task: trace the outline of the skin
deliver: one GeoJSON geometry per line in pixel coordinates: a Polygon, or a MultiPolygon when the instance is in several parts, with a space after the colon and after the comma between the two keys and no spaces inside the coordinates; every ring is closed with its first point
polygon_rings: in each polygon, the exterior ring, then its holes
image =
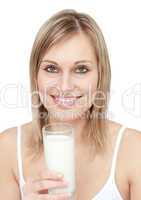
{"type": "MultiPolygon", "coordinates": [[[[50,59],[55,61],[60,65],[60,70],[56,77],[53,76],[45,71],[45,65],[42,63],[39,70],[38,79],[38,87],[42,101],[51,114],[58,111],[61,117],[63,112],[67,113],[67,117],[61,119],[61,121],[67,121],[73,125],[77,134],[75,134],[76,144],[76,161],[77,171],[76,182],[77,186],[76,195],[76,200],[81,200],[92,199],[103,187],[106,182],[110,172],[113,152],[118,132],[121,127],[121,124],[108,120],[107,121],[109,133],[108,136],[108,147],[104,154],[96,154],[92,162],[89,161],[89,155],[88,146],[84,144],[81,138],[82,130],[87,131],[85,128],[86,120],[81,120],[79,114],[84,114],[91,104],[90,105],[84,104],[80,107],[77,103],[73,108],[61,108],[53,102],[51,97],[49,95],[53,93],[52,88],[52,81],[53,83],[53,88],[59,87],[61,91],[73,93],[76,87],[78,93],[87,96],[88,83],[91,83],[92,87],[91,90],[93,95],[96,89],[97,79],[97,69],[94,67],[97,63],[94,55],[94,51],[88,38],[84,34],[79,34],[65,40],[57,44],[46,53],[43,59],[50,59]],[[94,63],[89,74],[79,75],[73,70],[76,67],[75,62],[82,59],[89,59],[94,63]],[[46,101],[43,97],[47,94],[48,96],[46,101]],[[45,92],[47,86],[47,93],[45,92]]],[[[126,200],[141,200],[141,195],[140,191],[141,183],[141,160],[139,157],[141,150],[141,133],[133,129],[127,128],[125,132],[119,149],[115,175],[116,184],[121,195],[126,200]]],[[[31,161],[26,153],[28,149],[27,149],[25,144],[32,138],[30,138],[32,131],[31,122],[21,125],[22,135],[22,146],[23,166],[24,178],[26,182],[24,189],[25,195],[24,200],[31,200],[39,199],[39,194],[35,193],[35,190],[40,192],[43,188],[41,195],[44,196],[44,199],[53,200],[47,193],[47,188],[56,186],[58,187],[67,186],[67,184],[63,178],[58,178],[56,172],[49,172],[46,168],[43,153],[38,160],[31,161]],[[37,182],[32,182],[33,180],[37,182]]],[[[19,175],[17,165],[16,143],[17,129],[15,126],[4,131],[0,135],[0,195],[1,199],[12,200],[20,200],[20,192],[18,182],[19,175]]],[[[70,199],[66,196],[62,197],[56,196],[56,200],[70,199]]],[[[58,118],[50,119],[50,122],[56,121],[60,121],[60,117],[58,118]]]]}
{"type": "Polygon", "coordinates": [[[43,58],[39,69],[38,76],[38,81],[37,79],[39,93],[42,100],[42,102],[49,112],[49,116],[56,116],[56,118],[51,118],[49,122],[56,122],[63,121],[71,123],[77,132],[76,137],[77,143],[81,143],[81,133],[87,123],[87,119],[83,119],[80,116],[86,112],[92,104],[93,97],[96,91],[96,87],[98,79],[97,63],[95,54],[94,49],[91,45],[90,39],[84,34],[81,33],[74,36],[61,41],[55,45],[48,51],[45,54],[43,58]],[[75,96],[84,95],[79,99],[78,99],[76,103],[73,107],[63,108],[56,104],[54,102],[50,94],[59,95],[68,95],[75,96]],[[76,62],[86,60],[88,62],[82,62],[76,65],[76,62]],[[80,70],[87,71],[88,68],[88,72],[84,73],[80,70]],[[55,68],[46,68],[51,66],[55,68]],[[57,62],[54,64],[50,61],[57,62]],[[49,69],[53,71],[49,73],[49,69]],[[84,67],[81,70],[80,67],[84,67]]]}

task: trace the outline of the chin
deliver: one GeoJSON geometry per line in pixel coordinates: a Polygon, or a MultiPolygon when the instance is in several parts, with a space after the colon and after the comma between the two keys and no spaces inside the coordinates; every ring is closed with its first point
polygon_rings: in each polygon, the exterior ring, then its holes
{"type": "Polygon", "coordinates": [[[82,115],[83,115],[82,110],[81,112],[79,111],[73,110],[61,111],[57,110],[59,111],[55,110],[56,111],[51,110],[53,111],[49,111],[49,116],[51,120],[53,120],[63,122],[71,122],[75,121],[80,120],[82,115]]]}

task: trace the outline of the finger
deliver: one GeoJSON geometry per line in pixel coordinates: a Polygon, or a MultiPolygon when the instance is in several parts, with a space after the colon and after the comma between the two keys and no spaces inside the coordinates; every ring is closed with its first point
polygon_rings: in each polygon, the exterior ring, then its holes
{"type": "Polygon", "coordinates": [[[32,186],[31,190],[32,188],[32,191],[37,192],[50,189],[53,188],[59,188],[57,187],[62,188],[63,188],[68,186],[68,182],[66,181],[58,181],[46,180],[42,180],[44,181],[39,181],[33,182],[32,186]]]}
{"type": "Polygon", "coordinates": [[[49,170],[44,170],[40,172],[39,176],[42,178],[46,177],[46,176],[51,179],[59,179],[64,177],[63,173],[49,170]]]}
{"type": "Polygon", "coordinates": [[[41,192],[39,191],[46,190],[46,191],[50,188],[62,187],[66,187],[68,186],[68,182],[64,181],[57,181],[47,180],[37,181],[33,180],[35,181],[29,180],[31,181],[27,180],[29,181],[24,185],[23,189],[23,193],[25,194],[34,193],[41,192]]]}
{"type": "Polygon", "coordinates": [[[39,198],[37,194],[31,193],[32,194],[25,195],[23,196],[23,200],[38,200],[39,198]]]}
{"type": "Polygon", "coordinates": [[[38,195],[38,199],[43,200],[69,200],[70,196],[68,193],[63,193],[61,194],[54,194],[48,195],[50,194],[43,194],[45,195],[40,194],[38,195]]]}
{"type": "Polygon", "coordinates": [[[36,176],[28,178],[33,181],[36,180],[50,179],[57,180],[63,179],[64,175],[62,173],[48,170],[43,170],[39,172],[37,173],[39,174],[36,174],[36,176]]]}

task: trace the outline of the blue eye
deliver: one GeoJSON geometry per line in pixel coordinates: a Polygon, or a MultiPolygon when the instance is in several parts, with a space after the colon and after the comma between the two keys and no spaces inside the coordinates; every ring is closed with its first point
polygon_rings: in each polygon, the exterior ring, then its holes
{"type": "Polygon", "coordinates": [[[87,67],[84,65],[82,65],[76,69],[76,73],[84,74],[88,72],[89,71],[87,67]]]}
{"type": "Polygon", "coordinates": [[[56,73],[58,71],[56,67],[53,65],[46,65],[48,66],[44,69],[48,72],[51,73],[56,73]]]}

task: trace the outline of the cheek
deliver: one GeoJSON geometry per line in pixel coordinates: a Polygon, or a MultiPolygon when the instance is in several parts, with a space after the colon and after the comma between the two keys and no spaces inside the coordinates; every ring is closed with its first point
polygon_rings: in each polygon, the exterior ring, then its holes
{"type": "Polygon", "coordinates": [[[84,93],[84,97],[82,98],[80,98],[79,103],[78,103],[81,109],[82,106],[82,108],[87,107],[85,108],[90,108],[91,104],[92,105],[94,98],[97,88],[97,83],[98,79],[97,76],[93,75],[95,74],[90,74],[92,75],[90,76],[84,80],[83,80],[79,82],[79,85],[81,89],[84,93]]]}
{"type": "Polygon", "coordinates": [[[38,89],[39,95],[43,102],[43,98],[46,99],[48,99],[48,95],[55,93],[55,94],[57,93],[58,95],[58,91],[56,87],[56,86],[55,82],[56,83],[54,80],[47,78],[47,77],[43,72],[39,72],[37,78],[38,89]]]}
{"type": "Polygon", "coordinates": [[[38,89],[39,95],[42,101],[43,101],[43,97],[44,99],[46,95],[47,95],[48,85],[49,84],[46,78],[43,74],[44,73],[39,72],[37,78],[38,89]]]}
{"type": "Polygon", "coordinates": [[[88,106],[89,104],[90,106],[93,102],[97,89],[98,77],[96,73],[95,74],[91,74],[91,75],[87,81],[85,81],[85,90],[87,94],[86,93],[87,99],[88,106]]]}
{"type": "Polygon", "coordinates": [[[81,83],[82,84],[85,91],[89,93],[91,93],[95,92],[97,88],[98,78],[97,74],[91,74],[91,76],[89,76],[86,80],[81,83]]]}
{"type": "Polygon", "coordinates": [[[40,73],[38,73],[37,80],[38,89],[40,93],[44,93],[44,84],[45,86],[44,81],[43,77],[41,77],[40,73]]]}
{"type": "Polygon", "coordinates": [[[57,77],[54,78],[54,77],[47,76],[46,72],[44,71],[46,70],[42,70],[40,69],[37,76],[37,80],[39,88],[43,90],[43,89],[47,88],[46,89],[53,87],[55,87],[58,83],[59,77],[55,78],[57,77]]]}

